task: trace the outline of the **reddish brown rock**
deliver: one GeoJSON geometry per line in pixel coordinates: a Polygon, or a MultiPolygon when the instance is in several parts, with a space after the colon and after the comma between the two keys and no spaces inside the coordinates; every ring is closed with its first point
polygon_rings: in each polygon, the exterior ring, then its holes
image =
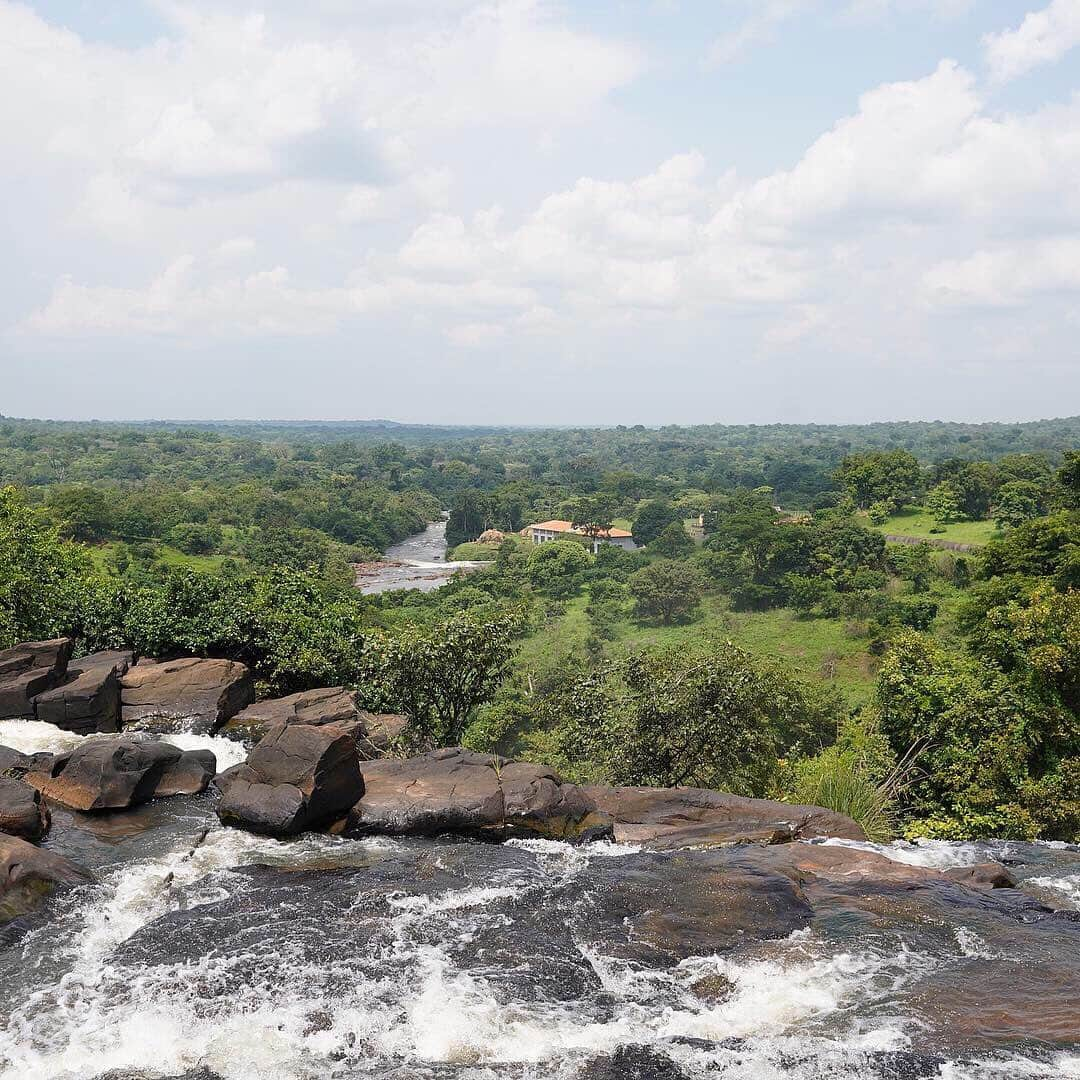
{"type": "Polygon", "coordinates": [[[342,686],[304,691],[278,699],[268,699],[251,704],[229,720],[222,729],[223,734],[246,741],[260,741],[273,725],[280,723],[320,726],[327,724],[347,725],[357,723],[360,716],[354,695],[342,686]]]}
{"type": "Polygon", "coordinates": [[[34,698],[61,682],[74,645],[70,638],[59,638],[45,641],[23,643],[0,652],[0,718],[32,717],[34,713],[34,698]]]}
{"type": "Polygon", "coordinates": [[[354,735],[332,724],[323,726],[277,723],[250,753],[247,762],[221,774],[216,781],[223,797],[217,811],[224,824],[274,836],[287,836],[329,825],[343,816],[365,792],[354,735]]]}
{"type": "Polygon", "coordinates": [[[254,684],[250,673],[245,665],[233,661],[213,659],[185,658],[148,665],[138,663],[121,678],[121,717],[123,726],[155,731],[188,731],[202,734],[211,733],[254,701],[254,684]]]}
{"type": "Polygon", "coordinates": [[[775,843],[824,837],[865,840],[863,829],[849,817],[818,807],[786,804],[768,800],[752,799],[704,789],[588,786],[582,789],[600,811],[612,817],[616,842],[645,844],[656,849],[713,846],[750,842],[775,843]]]}
{"type": "Polygon", "coordinates": [[[944,871],[945,875],[952,880],[973,888],[988,889],[1013,888],[1017,885],[1017,881],[1010,871],[997,862],[986,862],[971,866],[952,868],[944,871]]]}
{"type": "Polygon", "coordinates": [[[80,884],[93,880],[89,872],[60,856],[37,847],[17,837],[0,835],[0,922],[30,911],[42,896],[58,884],[80,884]]]}
{"type": "Polygon", "coordinates": [[[131,652],[111,651],[91,654],[69,664],[66,676],[60,684],[37,697],[35,703],[37,719],[80,734],[118,732],[120,725],[120,679],[129,669],[132,659],[131,652]]]}
{"type": "Polygon", "coordinates": [[[393,750],[403,739],[408,725],[408,718],[399,714],[378,714],[365,711],[361,711],[359,715],[362,728],[361,734],[358,738],[358,747],[362,760],[378,758],[393,750]]]}
{"type": "Polygon", "coordinates": [[[38,791],[20,780],[6,777],[0,777],[0,833],[18,836],[28,840],[39,840],[47,832],[50,822],[50,814],[38,791]]]}
{"type": "Polygon", "coordinates": [[[611,823],[576,786],[563,783],[558,775],[547,767],[519,763],[458,748],[448,748],[405,759],[383,759],[362,763],[366,794],[351,810],[344,827],[346,834],[436,835],[442,833],[457,833],[499,840],[520,836],[581,840],[611,835],[611,823]]]}
{"type": "Polygon", "coordinates": [[[213,754],[206,751],[185,752],[165,742],[116,739],[89,741],[68,752],[37,761],[25,776],[25,781],[51,800],[73,809],[88,812],[124,810],[160,797],[178,794],[195,794],[207,787],[214,774],[215,764],[213,754]]]}

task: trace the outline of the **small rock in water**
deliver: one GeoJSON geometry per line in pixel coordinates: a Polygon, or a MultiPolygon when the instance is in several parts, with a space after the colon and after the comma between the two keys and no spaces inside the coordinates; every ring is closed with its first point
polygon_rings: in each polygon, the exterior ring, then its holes
{"type": "Polygon", "coordinates": [[[578,1074],[578,1080],[688,1080],[687,1075],[667,1055],[646,1046],[630,1045],[621,1047],[613,1054],[595,1058],[588,1062],[578,1074]]]}
{"type": "Polygon", "coordinates": [[[690,987],[691,992],[701,1000],[714,1004],[722,1002],[728,998],[736,988],[734,982],[722,974],[717,973],[704,976],[695,981],[690,987]]]}
{"type": "Polygon", "coordinates": [[[39,840],[47,831],[51,820],[49,812],[38,791],[17,779],[0,777],[0,832],[21,837],[28,840],[39,840]]]}

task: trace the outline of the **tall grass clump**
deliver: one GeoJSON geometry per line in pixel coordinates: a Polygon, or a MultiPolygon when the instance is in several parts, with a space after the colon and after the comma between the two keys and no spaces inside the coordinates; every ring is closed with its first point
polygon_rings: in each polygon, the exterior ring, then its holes
{"type": "Polygon", "coordinates": [[[914,780],[913,753],[898,761],[878,732],[864,721],[856,720],[843,725],[836,743],[815,756],[794,761],[788,765],[783,783],[782,797],[788,802],[820,806],[851,817],[862,827],[870,841],[884,843],[893,840],[899,833],[902,795],[914,780]]]}

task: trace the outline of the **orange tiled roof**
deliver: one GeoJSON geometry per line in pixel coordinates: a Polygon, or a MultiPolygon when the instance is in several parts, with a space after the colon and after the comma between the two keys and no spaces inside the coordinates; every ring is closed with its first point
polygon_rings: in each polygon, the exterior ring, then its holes
{"type": "MultiPolygon", "coordinates": [[[[573,523],[565,520],[555,519],[528,526],[524,531],[539,530],[554,532],[580,532],[573,528],[573,523]]],[[[598,535],[613,538],[631,538],[632,532],[615,528],[609,528],[598,535]]]]}

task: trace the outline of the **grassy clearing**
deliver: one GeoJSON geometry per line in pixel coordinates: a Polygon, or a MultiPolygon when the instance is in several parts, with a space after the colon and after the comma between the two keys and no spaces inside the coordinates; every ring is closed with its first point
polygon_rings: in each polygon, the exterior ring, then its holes
{"type": "MultiPolygon", "coordinates": [[[[189,555],[170,545],[159,543],[152,544],[155,559],[172,567],[182,567],[205,572],[215,572],[220,570],[224,559],[219,555],[189,555]]],[[[86,548],[97,570],[109,570],[112,561],[111,556],[124,545],[120,542],[103,542],[86,548]]]]}
{"type": "MultiPolygon", "coordinates": [[[[729,639],[754,654],[779,662],[808,681],[825,683],[838,689],[853,707],[868,701],[873,691],[879,661],[866,652],[866,639],[852,635],[839,620],[801,619],[788,609],[745,613],[731,612],[724,597],[707,597],[701,620],[681,626],[642,626],[629,617],[616,626],[616,639],[605,644],[605,654],[614,655],[649,645],[673,645],[696,643],[711,639],[729,639]]],[[[524,641],[518,663],[521,669],[535,675],[584,656],[590,630],[585,598],[579,597],[568,603],[564,614],[524,641]]]]}
{"type": "Polygon", "coordinates": [[[937,539],[970,544],[984,544],[999,535],[993,521],[962,521],[939,527],[932,515],[921,507],[911,507],[890,516],[882,526],[869,526],[887,534],[909,536],[933,540],[937,539]],[[942,531],[932,532],[934,528],[942,531]]]}

